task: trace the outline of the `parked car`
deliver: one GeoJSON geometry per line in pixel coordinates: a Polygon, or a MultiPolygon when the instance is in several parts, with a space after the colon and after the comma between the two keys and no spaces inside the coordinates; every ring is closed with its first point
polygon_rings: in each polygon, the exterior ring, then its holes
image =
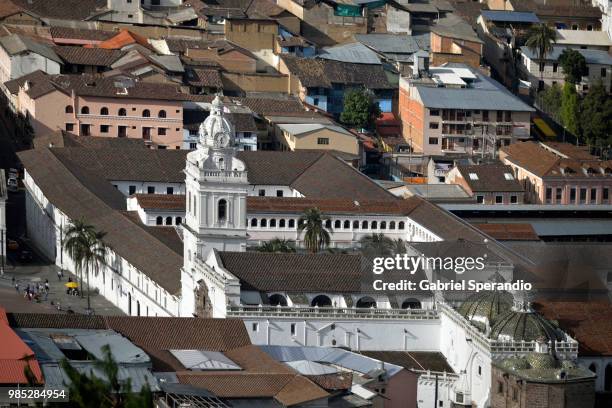
{"type": "Polygon", "coordinates": [[[9,178],[7,180],[7,190],[13,192],[18,191],[19,187],[19,185],[17,177],[9,176],[9,178]]]}

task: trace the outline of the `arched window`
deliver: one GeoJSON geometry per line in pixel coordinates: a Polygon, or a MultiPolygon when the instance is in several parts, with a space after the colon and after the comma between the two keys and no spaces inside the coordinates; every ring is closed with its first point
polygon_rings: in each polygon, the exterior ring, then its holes
{"type": "Polygon", "coordinates": [[[256,218],[252,218],[250,222],[250,226],[252,227],[256,227],[257,225],[257,220],[256,218]]]}
{"type": "Polygon", "coordinates": [[[90,110],[89,112],[89,107],[87,106],[83,106],[81,109],[81,114],[89,114],[90,110]]]}
{"type": "Polygon", "coordinates": [[[345,229],[349,229],[350,227],[350,222],[349,220],[345,220],[343,224],[343,228],[345,229]]]}
{"type": "Polygon", "coordinates": [[[156,219],[156,225],[163,225],[163,217],[159,216],[156,219]]]}
{"type": "Polygon", "coordinates": [[[589,370],[592,372],[596,374],[597,372],[597,371],[595,363],[593,363],[589,366],[589,370]]]}
{"type": "Polygon", "coordinates": [[[271,306],[283,306],[283,307],[287,306],[287,302],[286,298],[282,295],[278,294],[275,294],[269,297],[269,301],[271,306]]]}
{"type": "Polygon", "coordinates": [[[394,230],[396,226],[396,225],[395,221],[391,221],[389,225],[389,229],[392,230],[394,230]]]}
{"type": "Polygon", "coordinates": [[[357,301],[356,306],[358,308],[376,308],[376,302],[372,297],[366,296],[361,298],[357,301]]]}
{"type": "Polygon", "coordinates": [[[150,111],[151,110],[146,109],[144,111],[143,109],[142,116],[145,117],[149,117],[151,116],[150,111]]]}
{"type": "Polygon", "coordinates": [[[100,115],[108,115],[109,113],[109,111],[107,107],[102,107],[100,110],[100,115]]]}
{"type": "Polygon", "coordinates": [[[65,108],[65,113],[73,113],[74,111],[72,105],[67,105],[65,108]]]}
{"type": "Polygon", "coordinates": [[[331,300],[328,296],[324,295],[318,295],[312,300],[311,305],[313,307],[317,306],[318,307],[330,307],[332,304],[331,300]]]}
{"type": "Polygon", "coordinates": [[[276,227],[276,219],[271,219],[270,222],[270,227],[276,227]]]}
{"type": "Polygon", "coordinates": [[[334,228],[336,229],[340,229],[341,227],[341,222],[340,220],[336,220],[334,223],[334,228]]]}
{"type": "Polygon", "coordinates": [[[225,199],[221,199],[218,203],[218,220],[221,221],[225,221],[227,217],[227,202],[225,199]]]}
{"type": "Polygon", "coordinates": [[[165,118],[167,117],[166,112],[165,110],[160,110],[158,114],[158,117],[161,118],[165,118]]]}
{"type": "Polygon", "coordinates": [[[421,304],[419,300],[413,298],[409,298],[404,301],[401,306],[402,309],[421,309],[421,304]]]}
{"type": "Polygon", "coordinates": [[[288,223],[289,228],[295,228],[295,221],[294,219],[290,219],[288,223]]]}
{"type": "Polygon", "coordinates": [[[118,116],[126,116],[127,114],[127,112],[125,108],[120,108],[118,111],[118,116]]]}
{"type": "Polygon", "coordinates": [[[612,364],[609,363],[606,367],[604,375],[604,390],[607,391],[612,391],[612,364]]]}
{"type": "Polygon", "coordinates": [[[281,228],[285,228],[286,224],[286,223],[285,219],[280,219],[279,222],[279,227],[281,228]]]}
{"type": "Polygon", "coordinates": [[[265,219],[261,219],[260,223],[260,227],[267,227],[267,219],[263,218],[265,219]]]}
{"type": "Polygon", "coordinates": [[[354,222],[353,220],[353,229],[359,229],[359,221],[355,220],[354,222]]]}
{"type": "Polygon", "coordinates": [[[398,224],[398,229],[400,230],[404,230],[405,228],[405,223],[402,221],[401,220],[398,224]]]}
{"type": "Polygon", "coordinates": [[[386,223],[385,221],[381,221],[380,228],[381,229],[386,229],[386,223]]]}
{"type": "Polygon", "coordinates": [[[175,222],[175,223],[177,226],[182,224],[182,217],[176,217],[175,222]]]}
{"type": "Polygon", "coordinates": [[[166,217],[165,221],[165,225],[172,225],[172,217],[168,216],[169,217],[166,217]]]}
{"type": "Polygon", "coordinates": [[[368,222],[364,220],[365,221],[362,221],[361,225],[361,229],[368,229],[368,222]]]}
{"type": "Polygon", "coordinates": [[[327,229],[331,229],[332,223],[330,219],[327,219],[325,222],[325,228],[327,229]]]}
{"type": "Polygon", "coordinates": [[[371,224],[371,229],[377,229],[377,221],[372,221],[371,224]]]}

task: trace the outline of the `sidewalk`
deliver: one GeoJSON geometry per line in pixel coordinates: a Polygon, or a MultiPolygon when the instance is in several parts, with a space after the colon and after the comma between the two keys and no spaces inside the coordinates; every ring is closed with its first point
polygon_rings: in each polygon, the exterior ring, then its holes
{"type": "MultiPolygon", "coordinates": [[[[69,308],[76,313],[85,315],[87,307],[87,294],[84,290],[83,297],[66,294],[66,285],[69,276],[76,282],[76,276],[65,270],[62,280],[58,280],[57,272],[59,268],[54,265],[35,264],[37,265],[22,265],[6,268],[4,275],[0,276],[0,306],[4,306],[14,312],[33,312],[30,307],[25,307],[24,301],[41,307],[39,312],[46,313],[65,313],[69,308]],[[42,300],[38,303],[24,299],[23,293],[29,283],[32,287],[40,283],[44,284],[48,278],[50,288],[48,297],[46,301],[42,300]],[[13,276],[20,287],[20,293],[16,291],[12,282],[13,276]],[[55,306],[59,301],[61,312],[55,306]],[[38,282],[33,282],[36,278],[41,280],[38,282]],[[22,308],[28,310],[20,310],[22,308]]],[[[91,307],[96,315],[125,315],[122,311],[101,296],[92,291],[90,295],[91,307]]],[[[45,299],[43,294],[40,299],[45,299]]]]}

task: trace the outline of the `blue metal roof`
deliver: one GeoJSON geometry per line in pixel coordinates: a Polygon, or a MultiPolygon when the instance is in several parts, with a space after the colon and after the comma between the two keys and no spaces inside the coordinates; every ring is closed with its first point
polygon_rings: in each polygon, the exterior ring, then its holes
{"type": "Polygon", "coordinates": [[[493,10],[482,10],[481,15],[486,19],[490,21],[499,22],[531,23],[539,23],[540,21],[536,14],[532,12],[517,12],[513,11],[493,10]]]}
{"type": "MultiPolygon", "coordinates": [[[[583,55],[587,64],[612,65],[612,56],[607,51],[591,49],[573,49],[583,55]]],[[[545,60],[554,61],[558,60],[564,50],[570,47],[554,46],[553,51],[547,54],[545,60]]],[[[537,55],[532,50],[525,46],[522,46],[520,50],[522,54],[531,59],[537,59],[537,55]]]]}

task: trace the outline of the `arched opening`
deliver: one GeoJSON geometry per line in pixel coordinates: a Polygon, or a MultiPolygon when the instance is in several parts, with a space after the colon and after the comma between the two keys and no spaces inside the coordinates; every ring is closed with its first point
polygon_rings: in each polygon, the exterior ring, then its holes
{"type": "Polygon", "coordinates": [[[364,220],[365,221],[362,221],[361,225],[361,229],[368,229],[368,222],[364,220]]]}
{"type": "Polygon", "coordinates": [[[353,220],[353,229],[359,229],[359,221],[355,220],[354,222],[353,220]]]}
{"type": "Polygon", "coordinates": [[[604,390],[607,391],[612,391],[612,364],[608,364],[606,367],[604,375],[604,390]]]}
{"type": "Polygon", "coordinates": [[[405,223],[402,221],[400,221],[398,225],[398,229],[400,230],[404,230],[405,228],[405,223]]]}
{"type": "Polygon", "coordinates": [[[163,225],[163,217],[159,216],[156,219],[156,225],[163,225]]]}
{"type": "Polygon", "coordinates": [[[250,222],[250,226],[253,227],[257,227],[257,220],[256,218],[252,218],[250,222]]]}
{"type": "Polygon", "coordinates": [[[71,105],[67,105],[65,108],[65,113],[73,113],[74,111],[72,106],[71,105]]]}
{"type": "Polygon", "coordinates": [[[332,303],[331,299],[328,296],[324,295],[318,295],[312,300],[311,305],[313,307],[317,306],[318,307],[331,307],[332,303]]]}
{"type": "Polygon", "coordinates": [[[132,293],[128,292],[128,315],[131,316],[132,314],[132,303],[131,294],[132,293]]]}
{"type": "Polygon", "coordinates": [[[327,219],[325,222],[325,228],[327,229],[331,229],[332,223],[330,219],[327,219]]]}
{"type": "Polygon", "coordinates": [[[385,221],[381,221],[380,228],[381,229],[386,229],[386,223],[385,221]]]}
{"type": "Polygon", "coordinates": [[[263,218],[265,219],[261,219],[260,223],[260,227],[267,227],[267,219],[263,218]]]}
{"type": "Polygon", "coordinates": [[[589,366],[589,370],[594,373],[596,374],[597,373],[597,369],[595,363],[593,363],[589,366]]]}
{"type": "Polygon", "coordinates": [[[109,111],[107,107],[102,107],[100,110],[100,115],[108,115],[109,113],[109,111]]]}
{"type": "Polygon", "coordinates": [[[126,116],[127,112],[125,108],[120,108],[118,112],[118,116],[126,116]]]}
{"type": "Polygon", "coordinates": [[[221,222],[226,220],[227,216],[227,202],[225,199],[221,199],[218,203],[218,221],[221,222]]]}
{"type": "Polygon", "coordinates": [[[290,219],[288,223],[289,228],[295,228],[295,221],[294,219],[290,219]]]}
{"type": "Polygon", "coordinates": [[[276,227],[276,219],[271,219],[270,222],[270,227],[276,227]]]}
{"type": "Polygon", "coordinates": [[[172,217],[168,216],[169,217],[166,217],[165,221],[165,225],[172,225],[172,217]]]}
{"type": "Polygon", "coordinates": [[[142,116],[145,117],[149,117],[151,116],[150,111],[149,109],[145,109],[144,111],[143,109],[142,116]]]}
{"type": "Polygon", "coordinates": [[[343,226],[344,229],[349,229],[350,227],[350,222],[349,220],[345,220],[343,226]]]}
{"type": "Polygon", "coordinates": [[[285,219],[280,219],[279,222],[279,227],[281,228],[285,228],[286,224],[286,223],[285,219]]]}
{"type": "Polygon", "coordinates": [[[167,117],[166,112],[165,110],[160,110],[158,114],[158,117],[161,118],[165,118],[167,117]]]}
{"type": "Polygon", "coordinates": [[[377,221],[372,221],[371,224],[371,229],[377,229],[378,227],[377,221]]]}
{"type": "Polygon", "coordinates": [[[395,221],[391,221],[389,225],[389,229],[392,230],[393,230],[396,228],[396,224],[395,221]]]}
{"type": "Polygon", "coordinates": [[[269,301],[271,306],[283,306],[283,307],[287,306],[287,302],[286,298],[282,295],[278,294],[275,294],[269,297],[269,301]]]}
{"type": "Polygon", "coordinates": [[[140,316],[141,314],[140,307],[140,303],[141,302],[137,301],[137,316],[140,316]]]}
{"type": "Polygon", "coordinates": [[[182,224],[182,217],[176,217],[175,222],[175,223],[177,226],[182,224]]]}
{"type": "Polygon", "coordinates": [[[336,220],[334,223],[334,228],[336,229],[340,229],[341,227],[341,222],[340,220],[336,220]]]}
{"type": "Polygon", "coordinates": [[[376,308],[376,302],[372,297],[366,296],[361,298],[357,301],[356,306],[358,308],[376,308]]]}
{"type": "Polygon", "coordinates": [[[410,298],[405,300],[404,300],[401,306],[402,309],[420,309],[422,308],[421,303],[418,299],[410,298]]]}
{"type": "Polygon", "coordinates": [[[81,109],[81,114],[89,114],[90,110],[89,112],[89,107],[87,106],[83,106],[81,109]]]}

